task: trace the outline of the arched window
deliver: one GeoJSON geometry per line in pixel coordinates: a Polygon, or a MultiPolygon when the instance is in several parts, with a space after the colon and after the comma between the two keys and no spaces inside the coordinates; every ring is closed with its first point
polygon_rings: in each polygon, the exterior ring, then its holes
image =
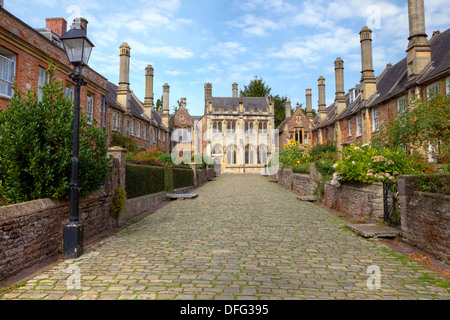
{"type": "Polygon", "coordinates": [[[255,150],[255,148],[251,145],[247,145],[245,148],[245,164],[254,164],[255,150]]]}
{"type": "Polygon", "coordinates": [[[213,122],[213,133],[217,133],[217,122],[213,122]]]}
{"type": "Polygon", "coordinates": [[[249,132],[252,133],[253,133],[253,127],[254,129],[253,122],[250,122],[249,127],[249,132]]]}
{"type": "Polygon", "coordinates": [[[232,144],[227,147],[227,164],[236,164],[236,146],[233,144],[232,144]]]}
{"type": "Polygon", "coordinates": [[[231,122],[228,121],[227,124],[227,133],[231,133],[231,122]]]}
{"type": "Polygon", "coordinates": [[[259,146],[258,147],[258,164],[267,164],[267,151],[268,149],[266,145],[262,144],[259,146]]]}
{"type": "Polygon", "coordinates": [[[264,133],[263,132],[263,124],[261,121],[258,126],[259,135],[260,134],[264,133]]]}
{"type": "Polygon", "coordinates": [[[249,123],[247,122],[245,122],[245,133],[247,133],[249,128],[249,123]]]}
{"type": "Polygon", "coordinates": [[[218,132],[221,133],[222,133],[222,122],[218,122],[218,132]]]}

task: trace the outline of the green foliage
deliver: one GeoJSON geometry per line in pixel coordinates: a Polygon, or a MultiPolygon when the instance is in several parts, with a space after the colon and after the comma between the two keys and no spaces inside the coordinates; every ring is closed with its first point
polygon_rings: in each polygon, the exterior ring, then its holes
{"type": "Polygon", "coordinates": [[[292,172],[294,173],[309,174],[310,172],[310,163],[301,163],[297,165],[293,167],[292,168],[292,172]]]}
{"type": "Polygon", "coordinates": [[[118,217],[121,212],[125,209],[126,199],[127,199],[127,195],[126,191],[122,188],[117,188],[110,208],[110,213],[112,217],[118,217]]]}
{"type": "Polygon", "coordinates": [[[173,188],[176,189],[186,187],[193,186],[193,178],[194,174],[193,170],[189,168],[185,169],[177,168],[172,168],[173,188]]]}
{"type": "Polygon", "coordinates": [[[164,172],[164,168],[160,167],[153,166],[141,165],[130,164],[126,163],[126,189],[127,198],[130,199],[146,195],[160,192],[164,191],[164,181],[165,176],[164,172]]]}
{"type": "Polygon", "coordinates": [[[417,164],[415,160],[407,157],[403,150],[399,149],[375,148],[369,145],[355,144],[343,150],[342,159],[335,164],[335,169],[339,176],[340,182],[349,181],[357,181],[366,183],[379,182],[391,182],[396,181],[397,176],[403,174],[412,174],[417,172],[417,164]]]}
{"type": "Polygon", "coordinates": [[[191,162],[194,163],[195,159],[195,157],[200,157],[201,155],[202,162],[196,164],[196,168],[203,169],[208,167],[209,168],[213,168],[214,166],[214,164],[208,164],[205,162],[205,158],[209,163],[212,163],[212,159],[209,155],[205,154],[196,154],[191,156],[191,162]]]}
{"type": "Polygon", "coordinates": [[[324,158],[325,158],[337,161],[338,155],[338,153],[337,148],[334,142],[329,140],[324,144],[319,144],[310,149],[309,153],[314,161],[320,160],[324,158]]]}
{"type": "Polygon", "coordinates": [[[258,79],[256,75],[253,80],[251,80],[248,86],[244,85],[244,90],[240,90],[240,95],[243,97],[262,97],[269,96],[270,94],[271,88],[267,86],[262,78],[258,79]]]}
{"type": "Polygon", "coordinates": [[[306,150],[299,147],[297,142],[289,140],[287,144],[284,145],[284,149],[279,155],[279,161],[284,165],[281,167],[293,167],[303,163],[309,163],[313,160],[310,155],[306,150]]]}
{"type": "Polygon", "coordinates": [[[139,149],[134,140],[130,137],[125,136],[118,132],[113,132],[111,135],[111,146],[118,146],[123,148],[127,150],[128,152],[135,153],[139,151],[139,149]]]}
{"type": "Polygon", "coordinates": [[[160,163],[160,158],[164,153],[164,151],[157,147],[151,147],[151,148],[139,152],[134,155],[134,160],[144,163],[160,163]]]}
{"type": "MultiPolygon", "coordinates": [[[[43,93],[42,101],[39,102],[34,89],[24,93],[16,88],[9,105],[6,109],[0,112],[0,204],[4,205],[44,198],[60,199],[69,197],[70,189],[73,124],[73,109],[72,100],[65,95],[63,82],[55,80],[54,73],[54,67],[48,69],[50,81],[42,87],[43,93]]],[[[80,117],[79,157],[79,190],[81,197],[102,187],[110,171],[110,161],[107,157],[107,135],[104,130],[87,124],[87,118],[83,113],[80,117]]]]}
{"type": "Polygon", "coordinates": [[[171,154],[169,153],[164,153],[166,154],[161,154],[159,157],[159,163],[166,164],[174,165],[172,164],[174,164],[172,160],[171,154]]]}
{"type": "MultiPolygon", "coordinates": [[[[281,97],[279,95],[275,95],[275,96],[271,95],[270,97],[269,95],[269,99],[273,100],[274,104],[274,122],[275,128],[279,127],[281,123],[285,120],[286,116],[285,102],[289,98],[285,96],[281,97]]],[[[293,112],[292,109],[291,112],[293,112]]]]}
{"type": "Polygon", "coordinates": [[[382,124],[379,133],[373,140],[373,144],[378,147],[385,146],[392,148],[402,147],[407,149],[408,154],[422,149],[427,151],[430,145],[435,148],[437,159],[439,163],[448,163],[450,159],[450,94],[432,93],[429,98],[425,100],[417,99],[410,101],[409,105],[415,107],[409,107],[402,113],[382,124]]]}

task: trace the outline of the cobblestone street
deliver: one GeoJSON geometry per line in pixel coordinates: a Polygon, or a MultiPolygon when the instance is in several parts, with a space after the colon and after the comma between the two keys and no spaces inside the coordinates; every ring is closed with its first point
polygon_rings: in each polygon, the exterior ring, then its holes
{"type": "Polygon", "coordinates": [[[447,289],[428,279],[442,279],[415,262],[407,260],[381,243],[360,238],[346,228],[344,220],[310,203],[298,201],[295,195],[259,175],[222,175],[197,190],[198,199],[173,201],[152,214],[87,247],[83,256],[76,260],[59,262],[13,289],[0,294],[1,299],[196,299],[204,300],[237,299],[448,299],[447,289]],[[369,289],[367,283],[374,284],[368,270],[368,266],[378,266],[380,271],[380,288],[369,289]]]}

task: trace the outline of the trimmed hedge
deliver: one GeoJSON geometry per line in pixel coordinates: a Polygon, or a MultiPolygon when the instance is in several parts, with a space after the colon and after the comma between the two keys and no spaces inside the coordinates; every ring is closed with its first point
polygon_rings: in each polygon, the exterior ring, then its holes
{"type": "Polygon", "coordinates": [[[162,167],[151,166],[130,164],[126,163],[126,187],[127,199],[131,199],[146,195],[160,192],[165,191],[164,180],[164,168],[162,167]]]}
{"type": "Polygon", "coordinates": [[[194,185],[194,181],[193,180],[194,174],[192,169],[190,169],[172,168],[173,186],[174,190],[175,189],[192,186],[194,185]]]}

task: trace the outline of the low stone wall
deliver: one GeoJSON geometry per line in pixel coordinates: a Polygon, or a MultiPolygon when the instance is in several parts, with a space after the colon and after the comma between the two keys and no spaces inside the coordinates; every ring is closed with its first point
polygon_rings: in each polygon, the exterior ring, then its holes
{"type": "Polygon", "coordinates": [[[158,193],[152,194],[140,197],[127,200],[124,211],[120,213],[117,222],[119,227],[123,226],[126,222],[145,213],[153,210],[159,205],[166,200],[166,196],[167,196],[166,192],[160,192],[158,193]]]}
{"type": "MultiPolygon", "coordinates": [[[[418,191],[417,186],[417,182],[420,176],[398,176],[399,198],[401,221],[401,226],[403,241],[409,244],[417,247],[443,260],[448,262],[450,258],[450,195],[446,194],[430,193],[426,193],[418,191]]],[[[447,186],[450,175],[443,175],[440,179],[446,179],[445,183],[447,186]]]]}
{"type": "MultiPolygon", "coordinates": [[[[324,188],[324,194],[319,198],[318,202],[330,208],[347,214],[353,220],[357,222],[375,223],[383,220],[383,187],[381,183],[366,184],[360,183],[346,183],[338,187],[331,185],[330,182],[326,182],[324,188]]],[[[311,174],[303,174],[293,173],[290,167],[278,171],[278,184],[300,196],[314,195],[318,187],[317,179],[314,178],[315,173],[312,169],[311,174]]]]}
{"type": "MultiPolygon", "coordinates": [[[[2,207],[0,207],[0,282],[5,279],[61,253],[63,244],[63,227],[69,222],[70,208],[70,201],[57,201],[49,199],[41,199],[33,201],[2,207]]],[[[100,189],[79,201],[79,221],[84,227],[84,239],[88,238],[109,229],[114,225],[110,215],[110,208],[113,196],[100,189]]]]}
{"type": "Polygon", "coordinates": [[[359,223],[374,223],[383,221],[384,217],[383,204],[383,183],[375,183],[369,184],[353,182],[347,182],[340,186],[333,186],[330,182],[326,182],[324,188],[324,193],[318,202],[326,206],[340,212],[346,213],[349,218],[359,223]]]}

